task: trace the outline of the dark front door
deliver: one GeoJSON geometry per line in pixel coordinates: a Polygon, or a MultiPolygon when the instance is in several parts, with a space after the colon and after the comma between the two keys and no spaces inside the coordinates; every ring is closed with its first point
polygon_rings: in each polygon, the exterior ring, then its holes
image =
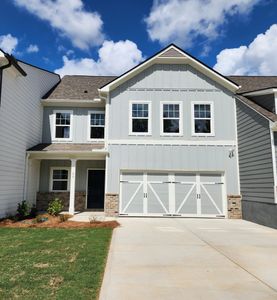
{"type": "Polygon", "coordinates": [[[105,171],[103,170],[88,170],[88,183],[87,204],[87,208],[90,209],[103,210],[104,208],[104,200],[105,180],[105,171]]]}

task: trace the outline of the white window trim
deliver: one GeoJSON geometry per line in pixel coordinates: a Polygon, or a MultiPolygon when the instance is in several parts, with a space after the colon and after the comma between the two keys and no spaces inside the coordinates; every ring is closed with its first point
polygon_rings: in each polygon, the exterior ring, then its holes
{"type": "Polygon", "coordinates": [[[140,101],[142,100],[134,101],[133,100],[129,102],[129,135],[134,136],[148,136],[152,135],[152,105],[151,101],[140,101]],[[143,133],[137,132],[133,132],[132,129],[132,105],[135,104],[148,104],[148,132],[141,132],[143,133]]]}
{"type": "Polygon", "coordinates": [[[54,116],[53,121],[53,137],[52,141],[57,142],[65,142],[72,141],[72,137],[73,119],[73,110],[54,110],[53,113],[54,116]],[[69,138],[56,138],[56,114],[59,113],[70,113],[70,126],[69,124],[70,130],[70,134],[69,138]]]}
{"type": "Polygon", "coordinates": [[[68,192],[70,189],[70,177],[71,173],[70,171],[70,167],[65,167],[61,166],[59,167],[51,167],[50,170],[49,188],[49,191],[52,192],[68,192]],[[53,190],[53,171],[56,170],[67,170],[68,172],[67,186],[67,190],[53,190]]]}
{"type": "Polygon", "coordinates": [[[214,102],[210,101],[192,101],[191,104],[191,128],[192,136],[198,136],[202,137],[209,136],[215,136],[214,125],[214,102]],[[197,104],[204,104],[202,105],[209,104],[211,109],[210,111],[211,113],[211,132],[209,133],[196,133],[195,130],[195,125],[194,120],[195,122],[194,113],[194,105],[197,104]]]}
{"type": "Polygon", "coordinates": [[[181,101],[161,101],[160,104],[160,135],[163,136],[183,136],[183,102],[181,101]],[[164,132],[163,123],[164,118],[163,117],[163,105],[165,104],[178,104],[179,106],[179,133],[166,133],[164,132]]]}
{"type": "Polygon", "coordinates": [[[103,142],[105,139],[106,123],[106,115],[104,110],[92,110],[88,111],[88,130],[87,139],[88,141],[103,142]],[[96,127],[104,127],[104,137],[102,138],[97,138],[99,139],[93,138],[91,138],[90,135],[90,130],[92,126],[91,127],[90,121],[90,117],[92,113],[97,114],[104,114],[105,118],[105,125],[103,126],[93,126],[96,127]]]}

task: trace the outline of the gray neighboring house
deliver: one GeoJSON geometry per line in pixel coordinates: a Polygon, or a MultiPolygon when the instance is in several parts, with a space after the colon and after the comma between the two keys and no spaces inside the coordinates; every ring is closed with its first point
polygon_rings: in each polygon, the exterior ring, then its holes
{"type": "Polygon", "coordinates": [[[174,45],[170,45],[139,65],[119,77],[83,76],[65,76],[58,85],[45,94],[41,102],[43,106],[43,123],[42,142],[27,150],[28,171],[27,200],[37,204],[38,209],[45,210],[50,200],[56,197],[62,199],[65,209],[72,214],[83,210],[104,211],[106,215],[149,216],[227,217],[238,218],[241,213],[240,206],[241,202],[239,176],[237,143],[236,104],[235,94],[239,87],[236,83],[216,72],[174,45]]]}
{"type": "Polygon", "coordinates": [[[237,109],[238,141],[239,158],[240,180],[242,199],[242,214],[244,219],[264,225],[277,228],[277,214],[276,177],[277,117],[276,113],[277,109],[277,76],[232,76],[229,78],[242,87],[238,90],[237,109]]]}
{"type": "Polygon", "coordinates": [[[41,97],[55,85],[60,81],[59,75],[41,69],[21,61],[16,60],[13,56],[7,54],[0,49],[0,218],[15,212],[18,203],[25,199],[26,193],[26,180],[25,176],[26,166],[25,161],[27,149],[41,141],[42,123],[42,117],[43,109],[41,103],[41,97]]]}

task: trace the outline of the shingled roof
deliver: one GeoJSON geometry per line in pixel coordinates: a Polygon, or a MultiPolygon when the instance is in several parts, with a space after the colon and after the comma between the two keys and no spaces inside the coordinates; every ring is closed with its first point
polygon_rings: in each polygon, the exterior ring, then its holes
{"type": "Polygon", "coordinates": [[[92,100],[99,97],[98,88],[110,82],[118,77],[113,76],[93,76],[71,75],[67,75],[62,78],[60,82],[49,91],[42,99],[48,100],[46,99],[53,100],[65,99],[78,100],[92,100]]]}
{"type": "Polygon", "coordinates": [[[69,152],[76,151],[80,152],[84,151],[85,152],[89,152],[95,150],[99,150],[104,149],[104,145],[103,143],[91,144],[86,144],[66,143],[60,143],[62,144],[57,143],[51,144],[41,143],[27,150],[27,151],[31,151],[54,152],[61,152],[59,151],[65,152],[69,152]]]}
{"type": "Polygon", "coordinates": [[[262,90],[270,88],[277,88],[277,76],[228,76],[229,79],[233,81],[237,84],[241,86],[241,88],[236,92],[239,94],[243,94],[243,93],[255,91],[262,90]]]}

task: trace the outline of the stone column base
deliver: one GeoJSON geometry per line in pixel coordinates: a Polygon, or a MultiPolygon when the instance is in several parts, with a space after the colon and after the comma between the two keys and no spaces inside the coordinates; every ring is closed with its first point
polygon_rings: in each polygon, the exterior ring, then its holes
{"type": "Polygon", "coordinates": [[[227,196],[228,202],[228,218],[231,219],[242,219],[242,206],[241,202],[242,198],[241,195],[229,195],[227,196]]]}
{"type": "Polygon", "coordinates": [[[105,196],[105,212],[106,216],[117,216],[119,211],[119,196],[118,194],[108,193],[105,196]]]}

